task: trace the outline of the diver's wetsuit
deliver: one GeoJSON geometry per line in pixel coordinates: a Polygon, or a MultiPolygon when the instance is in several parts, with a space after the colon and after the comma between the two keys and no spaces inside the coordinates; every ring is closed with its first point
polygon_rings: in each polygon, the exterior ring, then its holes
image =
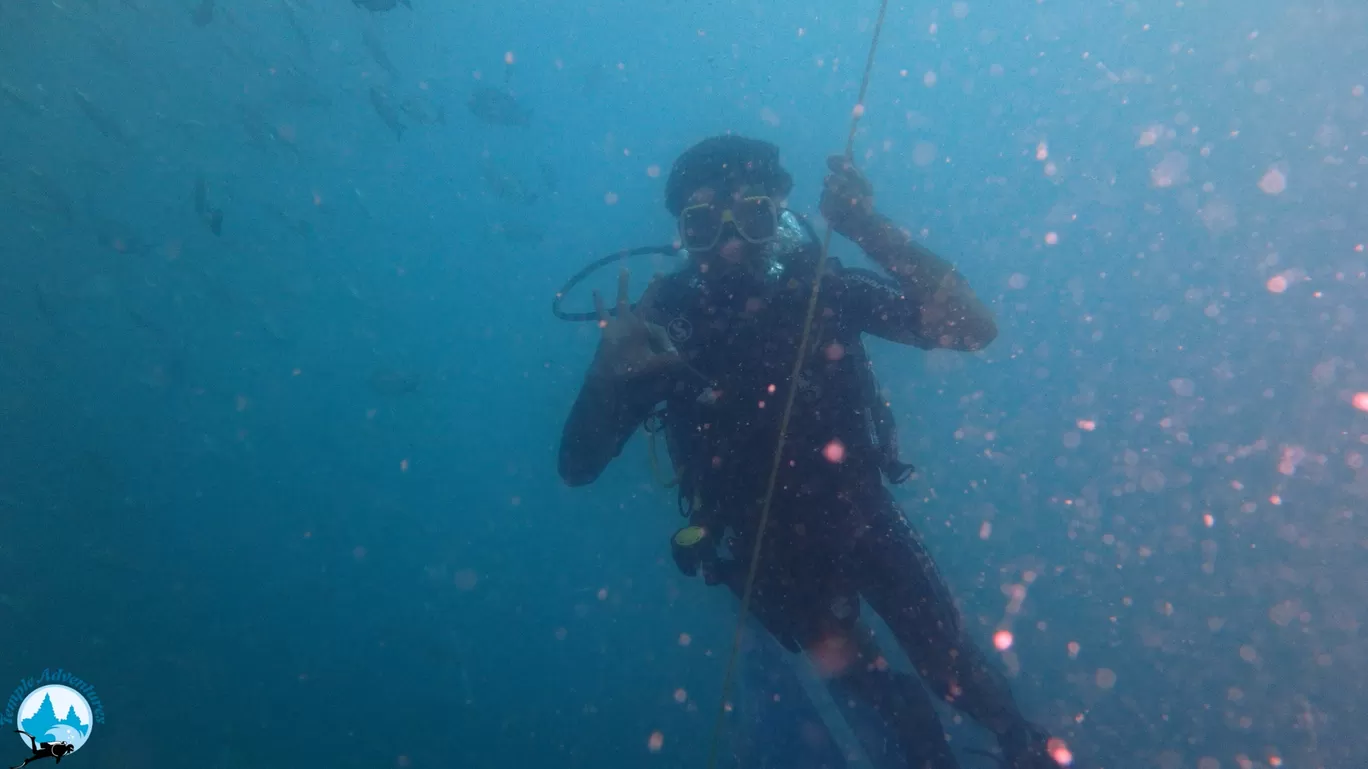
{"type": "MultiPolygon", "coordinates": [[[[833,259],[828,262],[766,533],[753,610],[782,644],[830,658],[825,641],[854,632],[860,596],[886,621],[927,685],[940,698],[973,717],[1005,741],[1026,740],[1029,727],[1015,707],[1006,682],[968,638],[935,565],[883,483],[876,425],[871,423],[868,360],[860,337],[866,333],[926,348],[938,346],[922,336],[922,307],[893,281],[871,271],[843,268],[833,259]]],[[[648,377],[619,384],[588,380],[567,421],[561,448],[561,475],[572,485],[592,482],[657,404],[666,402],[664,421],[672,457],[681,469],[680,492],[694,504],[693,522],[717,533],[728,528],[735,536],[730,548],[743,570],[751,550],[815,270],[817,250],[810,244],[749,272],[710,276],[695,264],[666,278],[652,306],[638,311],[666,330],[682,357],[702,378],[697,382],[648,377]]],[[[899,735],[903,751],[913,769],[955,767],[940,723],[923,689],[907,676],[885,671],[868,659],[850,661],[832,687],[876,704],[899,735]]],[[[723,580],[736,588],[739,573],[723,580]]]]}

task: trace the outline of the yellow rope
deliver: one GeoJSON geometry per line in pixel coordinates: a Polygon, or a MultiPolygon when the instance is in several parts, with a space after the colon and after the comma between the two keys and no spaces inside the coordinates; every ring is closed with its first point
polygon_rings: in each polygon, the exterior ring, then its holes
{"type": "MultiPolygon", "coordinates": [[[[777,442],[745,584],[731,648],[722,684],[722,691],[708,759],[708,769],[716,769],[722,734],[745,624],[752,598],[759,567],[765,531],[769,521],[774,494],[798,387],[799,376],[803,369],[821,287],[821,282],[833,233],[832,226],[829,220],[825,228],[816,275],[791,376],[777,442]]],[[[887,9],[888,0],[880,0],[879,14],[874,29],[856,106],[853,111],[844,155],[848,163],[852,160],[855,136],[859,120],[862,116],[874,59],[887,9]]]]}

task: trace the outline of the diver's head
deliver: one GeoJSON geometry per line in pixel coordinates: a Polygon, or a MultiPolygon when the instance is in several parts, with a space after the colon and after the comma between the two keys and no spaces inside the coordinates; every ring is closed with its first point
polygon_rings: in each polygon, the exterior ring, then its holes
{"type": "Polygon", "coordinates": [[[767,142],[731,135],[709,138],[691,147],[676,160],[666,185],[666,207],[677,219],[681,244],[693,255],[726,266],[746,263],[763,252],[767,243],[775,237],[783,201],[792,187],[792,179],[779,163],[778,148],[767,142]]]}

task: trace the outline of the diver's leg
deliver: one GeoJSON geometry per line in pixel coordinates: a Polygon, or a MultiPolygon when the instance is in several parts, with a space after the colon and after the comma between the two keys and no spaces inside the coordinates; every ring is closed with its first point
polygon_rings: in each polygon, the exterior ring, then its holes
{"type": "Polygon", "coordinates": [[[929,694],[917,679],[904,673],[897,673],[878,663],[882,656],[869,630],[861,624],[852,629],[850,643],[858,645],[855,661],[827,680],[827,685],[847,722],[858,736],[876,766],[889,766],[890,760],[910,769],[958,769],[958,764],[948,743],[940,717],[929,694]]]}
{"type": "Polygon", "coordinates": [[[886,489],[879,487],[864,515],[870,527],[860,539],[856,555],[861,571],[858,578],[862,595],[887,624],[932,692],[994,733],[1014,767],[1054,766],[1044,753],[1045,733],[1025,719],[1012,696],[1008,681],[963,630],[961,618],[933,560],[886,489]]]}

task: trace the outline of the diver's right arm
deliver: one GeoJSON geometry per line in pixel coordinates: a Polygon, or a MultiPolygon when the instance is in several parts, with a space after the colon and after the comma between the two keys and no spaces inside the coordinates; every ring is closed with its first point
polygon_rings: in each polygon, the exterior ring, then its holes
{"type": "MultiPolygon", "coordinates": [[[[598,477],[656,405],[666,397],[684,365],[663,328],[648,322],[628,301],[628,271],[620,273],[616,313],[610,316],[596,291],[594,300],[603,334],[586,378],[563,431],[559,460],[559,475],[571,486],[587,485],[598,477]]],[[[637,307],[651,308],[659,279],[651,282],[637,307]]]]}
{"type": "Polygon", "coordinates": [[[606,376],[598,372],[596,365],[590,371],[572,408],[563,430],[559,456],[559,472],[563,480],[572,487],[591,484],[621,451],[636,429],[646,418],[654,406],[663,399],[668,382],[643,378],[625,379],[606,376]]]}

